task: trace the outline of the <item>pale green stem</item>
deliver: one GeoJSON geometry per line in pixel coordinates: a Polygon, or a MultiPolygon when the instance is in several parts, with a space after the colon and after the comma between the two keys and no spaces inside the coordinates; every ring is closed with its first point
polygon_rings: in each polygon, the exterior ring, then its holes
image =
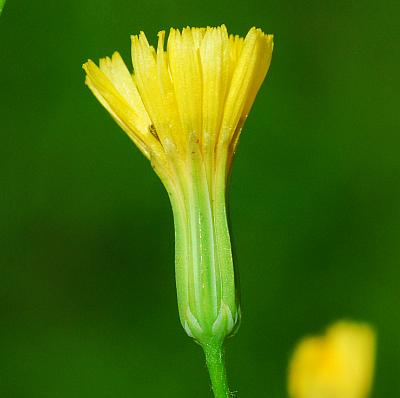
{"type": "Polygon", "coordinates": [[[224,349],[223,345],[219,342],[211,342],[211,343],[203,345],[203,349],[205,354],[207,366],[209,371],[212,387],[215,398],[228,398],[232,396],[229,391],[226,373],[224,355],[224,349]]]}

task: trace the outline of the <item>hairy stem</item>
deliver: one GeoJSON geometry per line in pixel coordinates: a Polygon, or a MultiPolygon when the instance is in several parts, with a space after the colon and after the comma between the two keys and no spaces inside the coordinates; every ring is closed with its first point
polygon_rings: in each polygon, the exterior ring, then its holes
{"type": "Polygon", "coordinates": [[[223,345],[219,342],[210,342],[210,343],[202,345],[205,354],[207,366],[209,371],[212,387],[214,394],[215,398],[228,398],[232,396],[229,391],[225,367],[224,353],[224,349],[223,345]]]}

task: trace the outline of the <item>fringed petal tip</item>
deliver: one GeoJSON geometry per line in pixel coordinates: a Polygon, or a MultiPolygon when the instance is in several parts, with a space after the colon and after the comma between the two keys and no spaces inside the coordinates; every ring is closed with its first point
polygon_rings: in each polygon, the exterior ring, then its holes
{"type": "Polygon", "coordinates": [[[89,60],[83,64],[82,67],[85,72],[85,84],[90,87],[92,87],[93,86],[95,81],[100,77],[100,81],[101,79],[100,69],[91,59],[87,59],[89,60]]]}

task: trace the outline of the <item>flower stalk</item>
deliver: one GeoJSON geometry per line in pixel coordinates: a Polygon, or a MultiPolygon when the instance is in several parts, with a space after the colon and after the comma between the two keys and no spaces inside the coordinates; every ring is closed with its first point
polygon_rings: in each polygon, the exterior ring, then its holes
{"type": "Polygon", "coordinates": [[[210,343],[203,346],[204,351],[206,359],[207,367],[209,371],[212,387],[214,394],[215,398],[230,398],[232,395],[229,390],[226,373],[225,364],[225,360],[224,349],[222,345],[214,342],[210,342],[210,343]]]}
{"type": "Polygon", "coordinates": [[[98,67],[90,60],[83,66],[86,72],[86,83],[98,99],[151,163],[167,190],[172,205],[175,229],[175,265],[177,296],[180,319],[185,332],[203,346],[215,397],[229,397],[224,365],[223,346],[225,338],[233,334],[239,324],[240,312],[226,211],[226,188],[234,154],[243,125],[270,65],[273,45],[272,36],[264,34],[260,29],[252,28],[244,39],[228,34],[225,25],[217,28],[186,28],[181,31],[171,29],[165,50],[165,32],[159,32],[157,50],[149,45],[144,33],[132,37],[132,59],[135,71],[132,76],[117,52],[110,58],[101,59],[98,67]]]}

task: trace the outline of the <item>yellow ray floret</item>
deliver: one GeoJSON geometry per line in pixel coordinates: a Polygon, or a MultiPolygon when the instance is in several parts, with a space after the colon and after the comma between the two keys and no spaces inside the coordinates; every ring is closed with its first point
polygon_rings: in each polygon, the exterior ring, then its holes
{"type": "Polygon", "coordinates": [[[373,374],[375,350],[375,335],[373,331],[368,325],[342,321],[335,324],[329,328],[324,336],[306,338],[298,345],[291,361],[289,375],[289,390],[291,398],[367,398],[370,390],[373,374]]]}
{"type": "Polygon", "coordinates": [[[211,175],[221,151],[228,151],[227,160],[232,156],[241,129],[270,64],[273,46],[273,36],[264,34],[260,29],[252,28],[244,39],[237,36],[229,35],[225,26],[214,28],[186,28],[182,30],[171,29],[165,46],[165,32],[159,32],[157,49],[149,45],[144,32],[132,37],[132,58],[134,73],[130,73],[117,52],[110,58],[101,59],[98,67],[90,60],[82,66],[86,72],[86,83],[101,103],[155,167],[170,168],[173,163],[186,163],[193,152],[199,150],[204,161],[207,174],[211,175]]]}

